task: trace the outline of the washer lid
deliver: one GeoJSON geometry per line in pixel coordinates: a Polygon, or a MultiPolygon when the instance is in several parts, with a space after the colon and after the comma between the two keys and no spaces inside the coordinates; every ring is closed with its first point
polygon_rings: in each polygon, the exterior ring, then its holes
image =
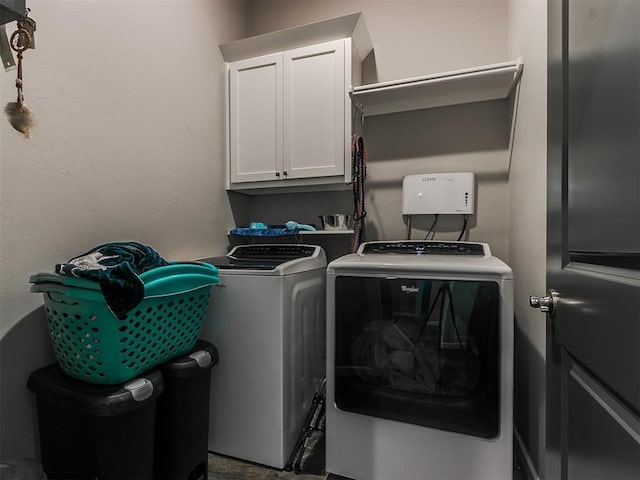
{"type": "Polygon", "coordinates": [[[295,264],[309,260],[315,260],[307,265],[308,268],[326,267],[326,258],[323,251],[319,246],[299,244],[251,244],[249,245],[239,245],[235,247],[224,257],[209,258],[204,260],[214,265],[220,270],[232,270],[277,271],[281,274],[290,273],[296,273],[295,264]]]}

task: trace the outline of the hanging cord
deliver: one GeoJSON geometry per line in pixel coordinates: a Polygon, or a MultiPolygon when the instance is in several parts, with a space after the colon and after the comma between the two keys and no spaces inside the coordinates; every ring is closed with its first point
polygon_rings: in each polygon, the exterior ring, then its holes
{"type": "Polygon", "coordinates": [[[464,220],[462,229],[458,238],[457,237],[457,241],[463,240],[462,239],[463,237],[467,228],[468,219],[468,215],[465,214],[464,216],[464,220]]]}
{"type": "Polygon", "coordinates": [[[411,223],[412,225],[412,215],[408,213],[407,218],[406,238],[406,240],[410,240],[411,238],[411,234],[412,228],[411,223]]]}
{"type": "Polygon", "coordinates": [[[365,202],[366,159],[366,153],[364,149],[364,142],[362,137],[354,138],[352,147],[353,153],[353,161],[352,165],[353,181],[354,215],[354,235],[353,252],[355,253],[364,239],[364,224],[366,215],[365,202]]]}
{"type": "Polygon", "coordinates": [[[364,128],[365,120],[364,109],[364,105],[360,104],[361,103],[356,103],[353,110],[351,127],[352,135],[354,139],[359,136],[364,137],[364,128]],[[356,120],[360,113],[359,121],[360,119],[360,130],[359,135],[357,129],[358,125],[356,125],[356,120]]]}
{"type": "MultiPolygon", "coordinates": [[[[463,353],[466,373],[469,369],[469,355],[462,341],[458,330],[454,307],[452,290],[450,284],[448,283],[443,284],[448,301],[449,313],[451,320],[451,324],[454,330],[459,351],[463,353]]],[[[442,330],[446,320],[445,299],[443,296],[441,307],[439,322],[439,332],[438,353],[438,390],[440,394],[442,386],[442,349],[443,341],[442,330]]]]}
{"type": "Polygon", "coordinates": [[[15,85],[17,89],[17,103],[22,105],[24,101],[23,86],[23,52],[27,49],[30,42],[30,38],[28,32],[23,29],[18,29],[11,35],[11,43],[12,47],[17,53],[17,57],[18,61],[17,66],[17,76],[15,85]]]}
{"type": "MultiPolygon", "coordinates": [[[[434,299],[429,308],[425,317],[424,317],[422,325],[411,351],[411,356],[416,357],[416,351],[426,328],[429,320],[435,309],[439,300],[440,300],[441,304],[440,308],[442,317],[442,311],[444,310],[445,300],[445,296],[447,292],[445,282],[438,290],[434,299]]],[[[438,341],[438,362],[437,369],[438,367],[437,375],[437,393],[440,394],[441,382],[441,348],[440,341],[438,341]]],[[[441,317],[438,323],[438,338],[441,338],[442,326],[442,319],[441,317]]]]}
{"type": "Polygon", "coordinates": [[[455,315],[452,290],[449,283],[443,283],[438,290],[425,316],[420,330],[412,348],[411,355],[414,356],[430,318],[440,300],[440,314],[438,322],[438,394],[440,393],[442,377],[442,329],[446,316],[445,305],[448,305],[451,322],[459,349],[464,354],[465,370],[469,370],[469,354],[460,336],[455,315]]]}
{"type": "Polygon", "coordinates": [[[434,227],[435,227],[439,217],[439,214],[435,214],[435,218],[429,230],[426,235],[425,234],[424,240],[429,240],[429,235],[432,234],[432,236],[431,240],[433,240],[435,236],[435,234],[434,227]]]}
{"type": "MultiPolygon", "coordinates": [[[[460,351],[465,351],[465,346],[462,341],[459,332],[457,325],[457,322],[454,309],[453,295],[451,285],[447,284],[448,301],[451,319],[451,323],[453,327],[455,334],[458,346],[460,351]]],[[[465,354],[465,363],[468,360],[465,354]]]]}
{"type": "Polygon", "coordinates": [[[443,283],[437,292],[424,318],[423,323],[415,342],[411,353],[414,354],[418,344],[421,341],[423,333],[432,314],[437,305],[437,304],[440,299],[440,322],[442,322],[445,311],[445,302],[447,302],[451,313],[452,323],[460,351],[464,350],[464,346],[458,331],[455,315],[454,308],[452,291],[450,285],[447,283],[443,283]]]}

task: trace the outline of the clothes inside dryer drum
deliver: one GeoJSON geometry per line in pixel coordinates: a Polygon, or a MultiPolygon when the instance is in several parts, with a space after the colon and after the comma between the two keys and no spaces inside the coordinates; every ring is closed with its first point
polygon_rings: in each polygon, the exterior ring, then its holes
{"type": "Polygon", "coordinates": [[[343,410],[488,438],[494,437],[498,430],[498,393],[499,383],[498,352],[498,285],[493,282],[422,280],[403,278],[374,278],[345,276],[336,278],[336,299],[341,304],[350,303],[351,307],[337,311],[336,354],[336,405],[343,410]],[[365,290],[368,295],[356,295],[365,290]]]}

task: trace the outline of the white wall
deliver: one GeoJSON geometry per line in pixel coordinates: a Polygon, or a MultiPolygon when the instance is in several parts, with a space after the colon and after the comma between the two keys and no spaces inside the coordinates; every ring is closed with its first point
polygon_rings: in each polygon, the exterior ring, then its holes
{"type": "MultiPolygon", "coordinates": [[[[368,157],[367,184],[367,240],[404,238],[406,229],[401,213],[401,185],[403,175],[457,171],[474,171],[478,179],[477,214],[471,219],[469,239],[489,242],[495,255],[508,261],[508,198],[507,175],[510,120],[506,100],[366,118],[365,126],[365,145],[368,157]]],[[[360,1],[304,0],[259,0],[249,2],[249,34],[254,35],[356,12],[363,12],[375,51],[363,63],[363,83],[374,83],[507,61],[507,0],[376,0],[360,1]]],[[[317,215],[353,211],[352,195],[348,192],[310,195],[270,195],[254,200],[250,209],[251,220],[281,223],[291,218],[303,222],[318,222],[317,215]]],[[[437,239],[456,239],[462,225],[461,219],[439,220],[437,239]]],[[[414,220],[414,238],[424,238],[430,219],[421,223],[414,220]]]]}
{"type": "MultiPolygon", "coordinates": [[[[52,270],[55,265],[106,241],[134,240],[150,245],[170,261],[225,253],[226,233],[234,224],[224,188],[224,64],[217,45],[246,36],[245,2],[229,0],[88,0],[62,1],[28,0],[31,15],[37,22],[36,49],[25,52],[24,67],[25,102],[32,108],[38,123],[26,140],[3,119],[0,123],[1,147],[0,314],[0,414],[0,458],[37,455],[34,401],[24,385],[30,372],[53,361],[40,295],[30,294],[28,281],[30,274],[52,270]]],[[[15,71],[2,73],[2,101],[15,101],[15,71]]],[[[15,28],[15,22],[6,25],[9,35],[15,28]]]]}
{"type": "MultiPolygon", "coordinates": [[[[276,0],[249,0],[249,35],[255,35],[356,12],[363,12],[373,44],[377,66],[376,71],[379,82],[504,61],[506,53],[507,15],[507,0],[276,0]]],[[[363,79],[366,84],[376,80],[370,76],[363,79]]]]}
{"type": "Polygon", "coordinates": [[[546,419],[545,396],[545,339],[546,331],[545,314],[528,307],[529,295],[543,295],[546,289],[546,135],[547,115],[546,101],[547,67],[547,0],[512,0],[509,5],[509,51],[524,57],[525,69],[520,86],[518,111],[509,184],[509,226],[510,264],[514,271],[515,285],[515,315],[516,319],[515,338],[515,428],[530,457],[531,465],[540,476],[544,475],[545,425],[546,419]]]}

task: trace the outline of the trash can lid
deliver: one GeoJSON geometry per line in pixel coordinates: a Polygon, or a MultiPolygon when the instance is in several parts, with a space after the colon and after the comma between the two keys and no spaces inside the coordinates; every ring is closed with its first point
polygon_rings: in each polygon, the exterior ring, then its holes
{"type": "Polygon", "coordinates": [[[0,480],[46,480],[46,476],[44,473],[42,466],[37,460],[29,458],[21,458],[0,462],[0,480]]]}
{"type": "Polygon", "coordinates": [[[115,416],[130,412],[151,402],[164,390],[164,384],[161,372],[157,369],[150,370],[127,382],[114,385],[93,384],[76,380],[66,375],[57,363],[32,372],[27,382],[27,388],[41,398],[61,407],[96,416],[115,416]]]}
{"type": "Polygon", "coordinates": [[[183,355],[170,360],[161,365],[162,372],[167,380],[170,378],[187,378],[200,375],[206,372],[218,363],[219,359],[219,355],[217,349],[211,344],[203,340],[199,339],[191,350],[183,355]]]}

